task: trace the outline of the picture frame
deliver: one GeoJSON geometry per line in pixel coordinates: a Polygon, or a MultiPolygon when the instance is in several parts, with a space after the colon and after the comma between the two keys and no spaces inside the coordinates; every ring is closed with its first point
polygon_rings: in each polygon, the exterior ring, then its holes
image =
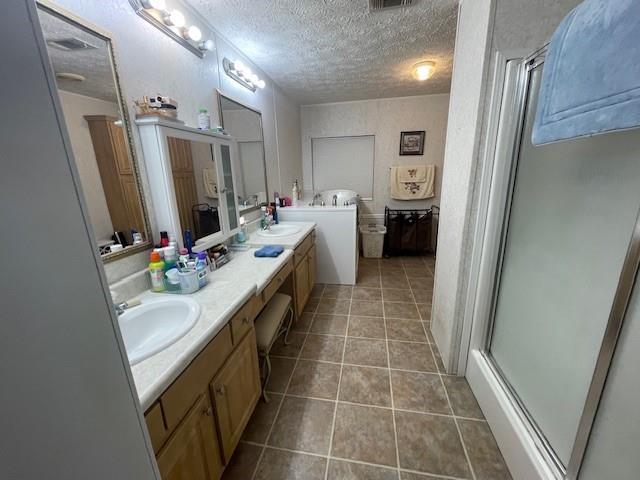
{"type": "Polygon", "coordinates": [[[403,156],[406,155],[424,155],[425,131],[402,131],[400,139],[400,149],[399,154],[403,156]]]}

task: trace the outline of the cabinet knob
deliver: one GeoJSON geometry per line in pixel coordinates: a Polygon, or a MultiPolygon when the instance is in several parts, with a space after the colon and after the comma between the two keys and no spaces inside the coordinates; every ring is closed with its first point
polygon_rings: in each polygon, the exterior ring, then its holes
{"type": "Polygon", "coordinates": [[[247,324],[249,323],[249,317],[245,317],[242,319],[242,323],[247,324]]]}
{"type": "Polygon", "coordinates": [[[212,407],[210,407],[206,409],[203,411],[203,415],[211,417],[213,415],[213,411],[212,407]]]}
{"type": "Polygon", "coordinates": [[[224,385],[219,385],[221,386],[216,387],[215,392],[219,395],[225,395],[226,391],[224,385]]]}

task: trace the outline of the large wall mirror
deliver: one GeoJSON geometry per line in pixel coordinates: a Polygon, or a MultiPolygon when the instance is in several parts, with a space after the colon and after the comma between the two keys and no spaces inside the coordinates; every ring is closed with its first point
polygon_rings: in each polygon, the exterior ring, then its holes
{"type": "Polygon", "coordinates": [[[94,235],[103,260],[107,261],[151,247],[147,215],[144,206],[138,167],[131,145],[130,127],[118,82],[110,36],[46,2],[38,3],[38,14],[50,60],[55,74],[61,105],[94,235]]]}
{"type": "Polygon", "coordinates": [[[264,145],[261,113],[245,106],[219,93],[218,94],[222,124],[226,132],[235,137],[238,147],[238,154],[235,159],[234,171],[236,178],[236,194],[240,212],[245,213],[268,201],[264,145]]]}

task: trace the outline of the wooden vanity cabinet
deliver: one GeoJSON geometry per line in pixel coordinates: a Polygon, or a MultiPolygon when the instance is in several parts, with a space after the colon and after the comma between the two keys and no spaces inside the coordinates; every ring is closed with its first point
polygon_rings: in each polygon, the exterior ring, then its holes
{"type": "Polygon", "coordinates": [[[228,463],[237,445],[259,399],[261,392],[261,386],[259,377],[256,373],[259,367],[255,334],[255,330],[251,329],[250,333],[246,335],[209,386],[213,401],[224,461],[228,463]]]}
{"type": "Polygon", "coordinates": [[[301,243],[295,250],[294,255],[295,266],[294,273],[294,305],[296,316],[300,317],[309,299],[312,290],[315,284],[316,268],[315,232],[311,232],[301,243]]]}
{"type": "Polygon", "coordinates": [[[158,467],[163,480],[217,480],[222,476],[223,467],[218,440],[213,421],[213,411],[208,395],[201,395],[183,420],[173,433],[164,447],[157,456],[158,467]]]}

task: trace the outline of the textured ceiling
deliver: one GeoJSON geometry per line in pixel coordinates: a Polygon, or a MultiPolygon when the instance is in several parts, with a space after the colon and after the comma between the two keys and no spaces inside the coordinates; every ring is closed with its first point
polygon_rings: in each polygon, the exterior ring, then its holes
{"type": "Polygon", "coordinates": [[[67,80],[56,78],[57,86],[62,90],[103,100],[117,103],[117,98],[114,79],[107,45],[105,41],[74,25],[69,24],[63,20],[39,9],[39,18],[43,32],[46,41],[74,38],[81,40],[98,48],[85,50],[65,51],[47,45],[47,50],[55,73],[72,73],[84,76],[87,79],[83,81],[67,80]]]}
{"type": "Polygon", "coordinates": [[[412,7],[391,9],[379,12],[370,12],[367,0],[188,0],[218,30],[265,72],[291,97],[301,104],[321,103],[364,99],[442,93],[449,92],[450,87],[457,16],[458,0],[416,0],[412,7]],[[419,82],[412,77],[412,65],[421,60],[431,60],[437,62],[434,76],[426,82],[419,82]]]}

